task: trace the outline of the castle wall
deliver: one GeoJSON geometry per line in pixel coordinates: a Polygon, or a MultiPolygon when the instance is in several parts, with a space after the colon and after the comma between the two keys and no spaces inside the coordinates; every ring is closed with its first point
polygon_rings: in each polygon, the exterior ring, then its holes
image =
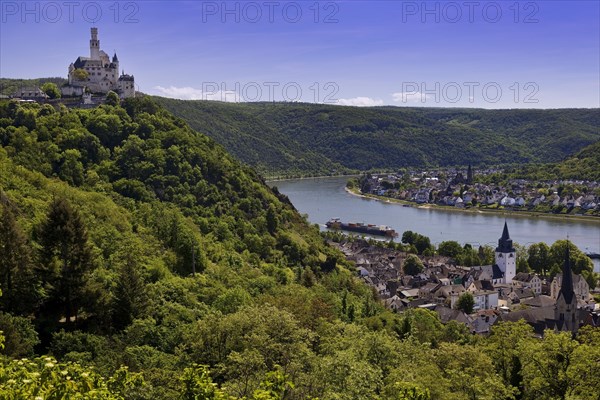
{"type": "Polygon", "coordinates": [[[63,86],[65,87],[61,87],[61,92],[62,96],[82,96],[84,92],[84,87],[82,86],[63,86]]]}

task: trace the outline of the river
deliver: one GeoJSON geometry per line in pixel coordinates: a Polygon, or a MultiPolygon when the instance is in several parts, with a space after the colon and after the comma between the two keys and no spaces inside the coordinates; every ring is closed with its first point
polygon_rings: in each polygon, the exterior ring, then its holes
{"type": "MultiPolygon", "coordinates": [[[[309,221],[323,226],[330,218],[337,217],[346,222],[362,222],[381,225],[388,225],[400,233],[409,230],[428,236],[433,244],[438,244],[443,241],[455,240],[463,244],[469,243],[474,246],[485,245],[496,246],[506,219],[510,234],[514,242],[527,246],[533,243],[545,242],[550,245],[556,240],[568,238],[583,251],[600,253],[600,221],[535,217],[504,214],[465,212],[429,208],[405,207],[399,204],[389,203],[359,197],[346,192],[345,185],[348,178],[335,178],[320,178],[269,182],[273,186],[277,186],[280,192],[287,195],[300,213],[308,215],[309,221]]],[[[594,260],[595,272],[600,272],[600,260],[594,260]]]]}

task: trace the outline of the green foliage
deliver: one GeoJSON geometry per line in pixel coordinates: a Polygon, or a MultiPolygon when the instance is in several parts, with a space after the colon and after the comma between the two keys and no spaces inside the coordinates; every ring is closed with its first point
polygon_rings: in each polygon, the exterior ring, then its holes
{"type": "Polygon", "coordinates": [[[61,93],[58,87],[55,83],[50,82],[46,82],[48,83],[44,83],[41,87],[41,90],[47,95],[48,95],[50,99],[56,99],[61,97],[61,93]]]}
{"type": "Polygon", "coordinates": [[[424,389],[417,385],[411,383],[403,382],[397,382],[393,384],[392,389],[388,389],[388,398],[396,400],[430,400],[431,398],[430,393],[428,389],[424,389]]]}
{"type": "Polygon", "coordinates": [[[118,95],[118,94],[113,91],[109,91],[106,96],[106,101],[105,103],[110,106],[118,106],[120,103],[120,99],[118,95]]]}
{"type": "Polygon", "coordinates": [[[284,373],[281,368],[277,367],[276,371],[268,372],[265,378],[261,383],[258,389],[255,390],[252,398],[255,400],[284,400],[287,391],[294,388],[293,384],[284,373]]]}
{"type": "Polygon", "coordinates": [[[73,73],[73,77],[74,76],[76,80],[82,81],[86,81],[87,80],[89,75],[87,71],[83,69],[75,69],[73,73]]]}
{"type": "Polygon", "coordinates": [[[440,339],[443,334],[442,325],[438,314],[430,310],[420,309],[411,309],[404,312],[399,324],[398,331],[401,338],[411,338],[420,342],[435,345],[440,339]]]}
{"type": "Polygon", "coordinates": [[[112,308],[113,326],[117,329],[123,329],[131,324],[133,320],[144,314],[148,302],[145,282],[142,274],[140,270],[141,268],[135,256],[138,255],[131,252],[136,248],[129,248],[129,252],[122,255],[122,262],[118,269],[118,274],[112,308]]]}
{"type": "Polygon", "coordinates": [[[403,268],[404,273],[408,275],[417,275],[423,271],[424,267],[422,262],[417,255],[409,254],[404,261],[403,268]]]}
{"type": "MultiPolygon", "coordinates": [[[[263,174],[276,175],[330,174],[351,170],[394,169],[407,166],[416,167],[466,165],[477,159],[482,165],[536,162],[540,163],[557,162],[591,144],[598,141],[600,121],[596,110],[574,109],[552,110],[469,110],[434,108],[374,107],[364,108],[317,104],[268,103],[248,103],[238,104],[203,101],[185,101],[156,97],[157,101],[176,115],[183,118],[194,128],[213,138],[239,159],[255,167],[263,174]]],[[[580,163],[566,168],[575,176],[579,170],[594,173],[600,169],[580,163]]]]}
{"type": "Polygon", "coordinates": [[[40,229],[40,239],[42,247],[41,254],[42,269],[40,271],[44,288],[48,295],[44,309],[47,313],[58,312],[58,317],[64,317],[68,325],[71,321],[71,317],[77,318],[78,310],[83,296],[84,276],[92,266],[91,251],[87,242],[88,238],[86,228],[79,212],[73,208],[66,198],[59,197],[54,200],[49,209],[47,219],[40,229]]]}
{"type": "Polygon", "coordinates": [[[533,244],[528,248],[528,265],[537,273],[546,276],[552,265],[552,261],[550,257],[550,248],[544,241],[539,243],[533,244]]]}
{"type": "Polygon", "coordinates": [[[567,240],[559,240],[554,242],[550,248],[549,257],[551,265],[551,270],[557,271],[562,270],[567,254],[567,245],[569,249],[569,262],[574,273],[579,274],[583,273],[584,271],[591,272],[593,269],[593,265],[592,260],[588,257],[571,242],[567,240]]]}
{"type": "Polygon", "coordinates": [[[218,388],[216,384],[212,382],[209,373],[208,368],[205,366],[194,364],[191,367],[185,368],[182,376],[180,379],[182,385],[182,389],[180,399],[185,400],[224,400],[232,398],[218,388]]]}
{"type": "Polygon", "coordinates": [[[595,142],[579,150],[575,149],[571,154],[565,154],[562,161],[549,164],[534,164],[522,166],[517,166],[507,177],[527,178],[533,180],[544,180],[569,179],[595,181],[600,181],[600,141],[595,142]]]}
{"type": "Polygon", "coordinates": [[[34,277],[32,254],[28,240],[15,218],[11,204],[4,193],[0,192],[1,207],[0,222],[0,287],[4,295],[0,299],[1,310],[18,314],[26,314],[32,312],[40,295],[34,277]]]}
{"type": "Polygon", "coordinates": [[[463,250],[462,246],[458,242],[454,241],[445,241],[440,243],[438,247],[438,252],[440,255],[454,258],[461,254],[462,254],[463,250]]]}
{"type": "Polygon", "coordinates": [[[2,353],[11,357],[17,358],[29,356],[33,356],[34,348],[39,342],[38,336],[33,325],[29,319],[0,312],[0,330],[5,336],[4,348],[2,349],[2,353]]]}
{"type": "MultiPolygon", "coordinates": [[[[512,325],[496,324],[489,339],[472,336],[458,321],[443,325],[437,313],[418,308],[397,314],[384,309],[373,291],[357,278],[342,254],[325,244],[317,226],[310,226],[279,191],[269,189],[254,171],[234,160],[217,143],[194,131],[146,97],[84,110],[0,101],[0,254],[2,303],[0,342],[7,341],[0,365],[0,398],[175,399],[179,398],[332,399],[452,399],[547,398],[555,392],[533,366],[536,362],[560,372],[551,361],[563,346],[572,361],[567,368],[569,397],[588,398],[598,391],[597,359],[598,336],[583,329],[578,341],[539,339],[544,350],[531,354],[529,333],[512,325]],[[57,357],[18,360],[11,357],[32,356],[32,351],[57,357]]],[[[429,239],[413,233],[400,248],[428,254],[432,251],[429,239]]],[[[490,259],[490,249],[464,247],[460,254],[479,260],[490,259]]]]}
{"type": "Polygon", "coordinates": [[[434,249],[428,237],[411,231],[405,231],[402,236],[401,242],[405,244],[408,244],[415,247],[417,254],[423,254],[427,250],[433,250],[434,249]]]}
{"type": "Polygon", "coordinates": [[[456,304],[457,309],[462,311],[467,314],[471,314],[473,312],[474,304],[474,300],[473,295],[469,292],[464,292],[459,298],[456,304]]]}
{"type": "Polygon", "coordinates": [[[0,398],[7,399],[32,399],[36,398],[51,399],[64,399],[69,398],[119,400],[129,399],[131,394],[144,385],[144,381],[138,376],[128,374],[125,368],[116,372],[114,376],[108,379],[104,378],[92,369],[84,367],[76,363],[60,363],[50,357],[41,357],[30,360],[26,359],[14,360],[0,364],[0,398]]]}

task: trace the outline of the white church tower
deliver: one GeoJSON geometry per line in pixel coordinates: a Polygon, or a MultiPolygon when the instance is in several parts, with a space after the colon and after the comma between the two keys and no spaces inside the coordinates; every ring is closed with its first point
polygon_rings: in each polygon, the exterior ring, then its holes
{"type": "Polygon", "coordinates": [[[498,246],[495,251],[495,262],[503,274],[503,283],[511,284],[516,274],[516,251],[513,246],[513,242],[510,238],[508,230],[507,224],[505,221],[504,229],[501,237],[498,241],[498,246]]]}

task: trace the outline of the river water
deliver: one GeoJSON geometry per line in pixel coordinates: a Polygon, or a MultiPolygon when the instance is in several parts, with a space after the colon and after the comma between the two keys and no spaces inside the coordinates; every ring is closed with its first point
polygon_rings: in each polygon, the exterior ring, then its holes
{"type": "MultiPolygon", "coordinates": [[[[410,230],[428,236],[433,244],[438,244],[443,241],[455,240],[463,244],[469,243],[474,246],[485,245],[496,246],[506,219],[510,234],[514,242],[527,246],[533,243],[545,242],[551,245],[555,240],[568,238],[583,251],[600,253],[600,221],[587,221],[571,219],[559,219],[506,214],[480,213],[410,207],[363,198],[345,192],[346,178],[335,177],[270,182],[270,185],[279,187],[280,192],[287,195],[300,213],[308,215],[309,221],[323,226],[331,218],[337,217],[346,222],[362,222],[371,224],[388,225],[397,231],[400,235],[405,231],[410,230]]],[[[600,260],[594,260],[596,272],[600,272],[600,260]]]]}

